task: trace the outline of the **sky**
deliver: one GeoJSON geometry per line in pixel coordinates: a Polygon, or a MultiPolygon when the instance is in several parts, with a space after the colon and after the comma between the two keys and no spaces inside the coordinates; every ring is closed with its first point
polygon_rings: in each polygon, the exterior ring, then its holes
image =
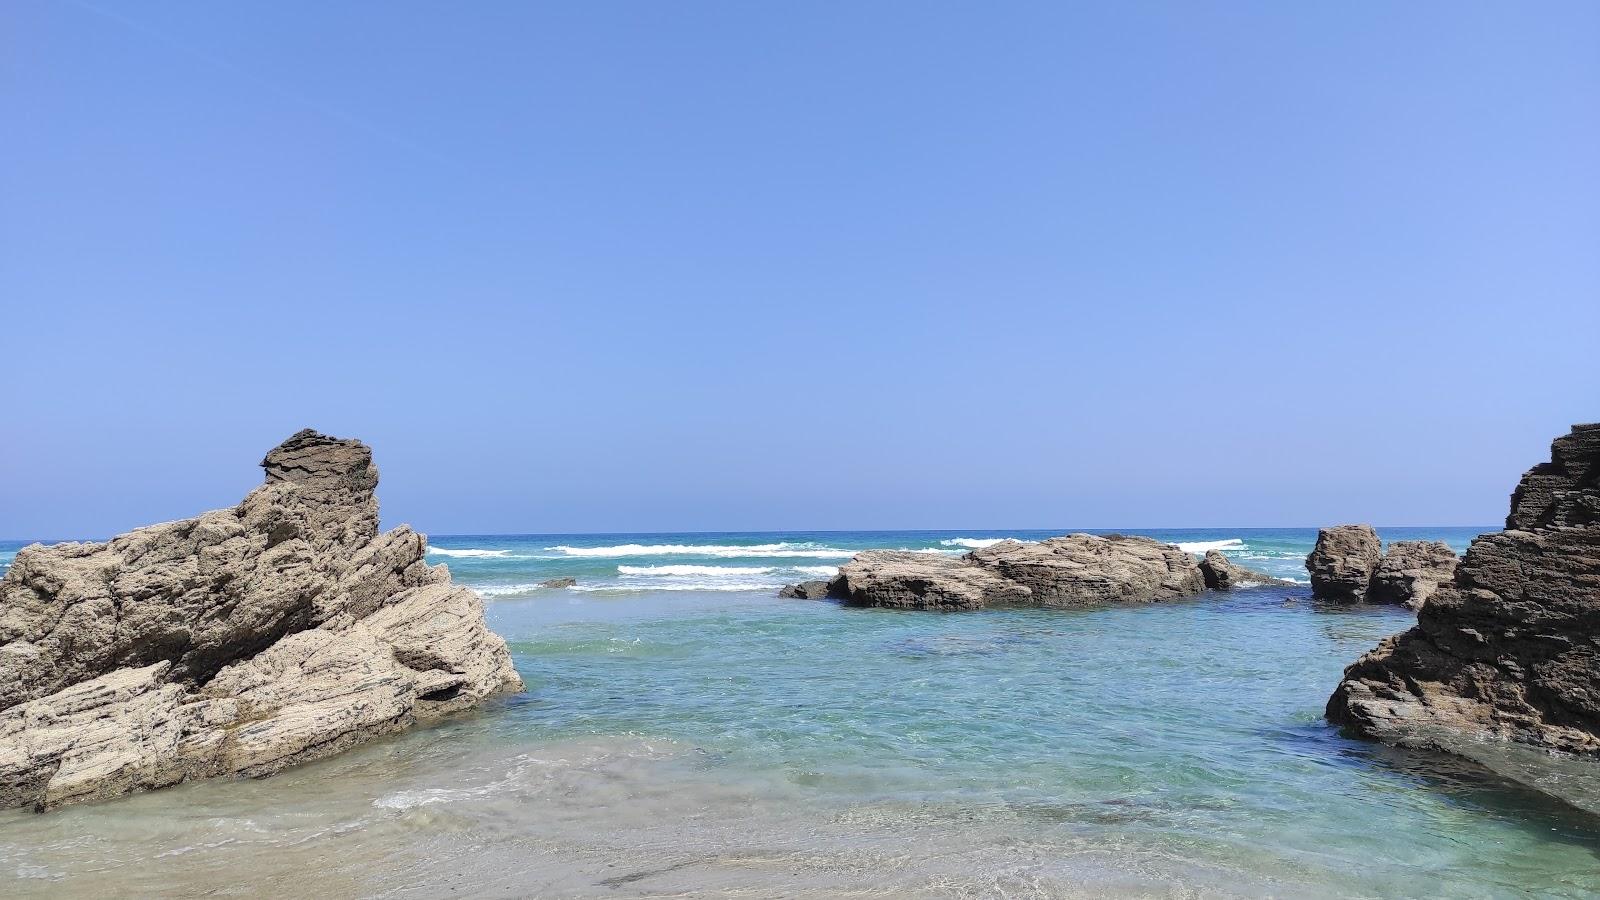
{"type": "Polygon", "coordinates": [[[440,3],[9,1],[0,15],[0,538],[91,538],[232,504],[260,480],[260,456],[302,426],[365,440],[376,449],[385,522],[441,533],[793,529],[1497,524],[1516,480],[1571,423],[1600,420],[1600,11],[1596,3],[440,3]]]}

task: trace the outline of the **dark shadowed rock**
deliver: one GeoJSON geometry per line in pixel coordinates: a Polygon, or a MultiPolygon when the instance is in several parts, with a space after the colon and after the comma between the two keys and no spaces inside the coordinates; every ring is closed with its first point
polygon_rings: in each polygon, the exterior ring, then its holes
{"type": "Polygon", "coordinates": [[[1443,584],[1451,580],[1459,559],[1449,545],[1434,541],[1397,541],[1388,546],[1371,579],[1366,596],[1367,602],[1400,605],[1416,610],[1443,584]]]}
{"type": "Polygon", "coordinates": [[[1600,425],[1585,425],[1553,443],[1552,461],[1530,469],[1514,493],[1508,531],[1477,537],[1453,574],[1421,607],[1417,627],[1387,639],[1348,668],[1327,706],[1327,717],[1361,734],[1398,745],[1440,750],[1472,759],[1505,776],[1600,813],[1600,521],[1590,514],[1600,501],[1600,425]]]}
{"type": "Polygon", "coordinates": [[[377,473],[366,445],[302,430],[265,457],[266,481],[236,507],[129,532],[106,542],[24,547],[0,583],[0,807],[28,805],[41,809],[223,774],[263,775],[473,705],[491,694],[521,686],[503,641],[485,628],[480,598],[423,561],[426,539],[405,527],[378,533],[377,473]]]}
{"type": "Polygon", "coordinates": [[[1363,601],[1382,554],[1379,538],[1371,526],[1364,525],[1344,525],[1320,529],[1315,547],[1305,563],[1311,576],[1313,598],[1342,603],[1353,603],[1363,601]]]}
{"type": "Polygon", "coordinates": [[[830,582],[826,580],[810,580],[803,582],[783,587],[779,593],[780,598],[801,599],[825,599],[829,594],[829,588],[830,582]]]}
{"type": "Polygon", "coordinates": [[[545,580],[539,583],[539,587],[556,589],[563,588],[571,588],[578,584],[577,579],[573,577],[559,577],[545,580]]]}
{"type": "Polygon", "coordinates": [[[1234,563],[1218,550],[1213,549],[1206,551],[1199,565],[1207,589],[1226,591],[1245,586],[1267,585],[1276,586],[1287,586],[1293,583],[1234,563]]]}

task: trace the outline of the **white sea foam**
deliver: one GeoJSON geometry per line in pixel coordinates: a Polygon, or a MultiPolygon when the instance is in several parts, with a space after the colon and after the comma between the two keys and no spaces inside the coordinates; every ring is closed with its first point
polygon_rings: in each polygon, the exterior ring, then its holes
{"type": "Polygon", "coordinates": [[[598,582],[578,585],[571,589],[581,592],[616,593],[630,593],[668,591],[741,592],[746,591],[770,591],[779,585],[773,581],[686,580],[659,579],[646,582],[637,581],[598,582]]]}
{"type": "Polygon", "coordinates": [[[968,538],[964,537],[939,541],[942,545],[948,547],[959,547],[973,549],[981,549],[993,546],[1004,541],[1015,541],[1028,543],[1017,538],[968,538]]]}
{"type": "Polygon", "coordinates": [[[537,591],[550,589],[546,585],[537,582],[502,585],[479,585],[469,584],[465,585],[484,597],[504,597],[530,594],[537,591]]]}
{"type": "Polygon", "coordinates": [[[1176,543],[1180,549],[1190,553],[1201,554],[1209,550],[1233,550],[1245,548],[1245,542],[1241,539],[1233,538],[1216,541],[1184,542],[1176,543]]]}
{"type": "Polygon", "coordinates": [[[707,556],[723,558],[753,557],[780,558],[798,557],[841,558],[853,556],[857,551],[848,549],[824,547],[803,543],[783,542],[757,545],[701,545],[667,544],[650,545],[630,544],[596,547],[580,547],[561,545],[544,548],[572,557],[622,557],[668,555],[707,556]]]}
{"type": "Polygon", "coordinates": [[[459,549],[434,547],[429,546],[427,553],[451,557],[478,558],[503,558],[511,555],[509,550],[497,549],[477,549],[473,548],[459,549]]]}
{"type": "Polygon", "coordinates": [[[838,574],[839,568],[834,566],[798,566],[791,567],[790,571],[813,576],[826,578],[830,578],[838,574]]]}
{"type": "Polygon", "coordinates": [[[620,565],[616,568],[620,575],[629,576],[742,576],[770,574],[775,571],[774,567],[703,566],[691,565],[637,566],[620,565]]]}

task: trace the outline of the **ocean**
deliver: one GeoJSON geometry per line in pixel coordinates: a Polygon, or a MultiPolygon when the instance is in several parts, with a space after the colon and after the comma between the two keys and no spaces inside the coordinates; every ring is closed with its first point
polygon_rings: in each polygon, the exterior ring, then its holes
{"type": "MultiPolygon", "coordinates": [[[[1462,764],[1343,737],[1321,714],[1344,666],[1414,619],[1402,609],[1314,604],[1305,585],[1262,587],[1174,602],[1071,610],[998,609],[952,614],[867,610],[775,596],[782,584],[826,576],[861,548],[893,548],[952,555],[1000,538],[1038,539],[1064,530],[433,536],[431,557],[485,597],[490,626],[508,639],[528,691],[457,718],[258,781],[206,782],[47,814],[0,812],[0,894],[11,896],[318,894],[322,896],[1161,897],[1590,897],[1600,893],[1600,821],[1462,764]],[[575,577],[572,588],[541,588],[540,581],[575,577]]],[[[1301,582],[1314,529],[1128,529],[1301,582]]],[[[1460,551],[1484,528],[1379,528],[1383,539],[1442,539],[1460,551]]],[[[16,543],[0,545],[0,566],[15,554],[16,543]]]]}

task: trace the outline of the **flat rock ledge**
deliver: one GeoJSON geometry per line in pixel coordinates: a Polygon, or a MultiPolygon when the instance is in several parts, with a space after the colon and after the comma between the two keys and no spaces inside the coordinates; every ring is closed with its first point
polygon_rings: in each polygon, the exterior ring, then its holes
{"type": "Polygon", "coordinates": [[[1600,814],[1600,424],[1580,425],[1553,442],[1552,459],[1529,470],[1514,493],[1505,531],[1476,538],[1452,575],[1422,606],[1416,627],[1387,639],[1348,668],[1326,707],[1327,718],[1361,735],[1397,745],[1448,752],[1475,761],[1507,777],[1600,814]]]}
{"type": "Polygon", "coordinates": [[[1208,578],[1228,588],[1251,582],[1271,583],[1277,580],[1253,571],[1212,560],[1210,570],[1195,556],[1173,545],[1138,536],[1070,534],[1034,543],[1006,541],[959,556],[903,551],[864,551],[845,564],[827,587],[826,595],[848,605],[923,610],[971,610],[993,605],[1017,605],[1067,608],[1119,602],[1146,603],[1197,595],[1207,589],[1208,578]]]}
{"type": "Polygon", "coordinates": [[[1312,583],[1313,598],[1336,603],[1371,603],[1399,605],[1418,611],[1441,585],[1452,580],[1459,558],[1447,544],[1434,541],[1395,541],[1384,550],[1375,531],[1369,524],[1336,526],[1320,529],[1316,545],[1305,561],[1312,583]]]}
{"type": "Polygon", "coordinates": [[[0,807],[51,808],[222,775],[262,776],[473,706],[489,696],[522,688],[504,642],[485,627],[482,601],[470,590],[452,584],[446,567],[425,564],[426,538],[404,526],[378,533],[377,472],[366,445],[305,430],[292,436],[263,460],[267,480],[236,507],[129,532],[104,543],[35,544],[20,551],[0,584],[0,807]]]}

